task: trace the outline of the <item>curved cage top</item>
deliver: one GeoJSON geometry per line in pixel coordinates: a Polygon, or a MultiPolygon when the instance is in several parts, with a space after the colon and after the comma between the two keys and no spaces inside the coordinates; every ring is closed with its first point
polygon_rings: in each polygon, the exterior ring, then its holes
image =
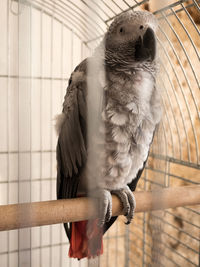
{"type": "MultiPolygon", "coordinates": [[[[198,1],[170,1],[173,2],[159,9],[156,5],[153,11],[160,23],[159,30],[157,35],[160,53],[160,69],[159,86],[163,91],[163,102],[164,116],[162,126],[165,142],[165,148],[163,154],[172,160],[181,162],[184,164],[195,165],[199,166],[200,157],[199,132],[200,127],[199,102],[200,77],[198,69],[198,63],[200,58],[199,51],[199,37],[200,31],[190,13],[191,9],[195,8],[198,13],[200,9],[198,1]]],[[[41,0],[32,1],[28,0],[19,1],[20,5],[16,4],[16,0],[12,0],[10,8],[17,14],[20,14],[25,6],[27,5],[43,14],[47,15],[63,27],[67,28],[74,35],[90,50],[95,48],[101,39],[111,21],[120,13],[133,9],[144,8],[148,8],[149,0],[137,1],[128,0],[108,1],[94,1],[90,0],[66,1],[59,0],[55,1],[41,0]]]]}

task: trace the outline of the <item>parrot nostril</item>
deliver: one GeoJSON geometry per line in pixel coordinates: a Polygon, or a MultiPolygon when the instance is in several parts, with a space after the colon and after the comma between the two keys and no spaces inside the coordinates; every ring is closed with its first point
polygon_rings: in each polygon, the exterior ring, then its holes
{"type": "Polygon", "coordinates": [[[145,27],[142,25],[141,24],[140,29],[143,29],[145,27]]]}

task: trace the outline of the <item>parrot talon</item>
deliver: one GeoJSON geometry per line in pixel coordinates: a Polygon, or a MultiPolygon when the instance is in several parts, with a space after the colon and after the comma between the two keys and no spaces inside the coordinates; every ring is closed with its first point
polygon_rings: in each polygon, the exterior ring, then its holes
{"type": "Polygon", "coordinates": [[[101,227],[107,222],[110,221],[110,220],[112,216],[112,197],[110,191],[103,189],[97,189],[99,190],[95,190],[92,194],[92,198],[97,199],[98,201],[98,218],[99,218],[98,222],[98,226],[101,227]]]}
{"type": "Polygon", "coordinates": [[[136,206],[136,203],[135,198],[132,192],[128,186],[126,186],[126,187],[120,190],[116,190],[112,191],[113,194],[119,197],[122,203],[123,207],[123,213],[126,218],[127,218],[127,222],[124,224],[130,224],[132,220],[134,215],[134,211],[136,206]]]}

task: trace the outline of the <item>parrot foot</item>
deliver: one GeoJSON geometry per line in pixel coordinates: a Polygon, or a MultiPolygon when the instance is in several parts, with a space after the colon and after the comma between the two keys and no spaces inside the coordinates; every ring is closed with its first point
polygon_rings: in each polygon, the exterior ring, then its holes
{"type": "Polygon", "coordinates": [[[98,224],[101,228],[105,223],[106,222],[110,221],[110,220],[112,216],[112,197],[110,191],[103,189],[97,189],[99,190],[94,190],[96,191],[92,193],[91,197],[97,200],[98,201],[97,206],[98,204],[98,216],[99,220],[98,224]]]}
{"type": "Polygon", "coordinates": [[[128,186],[127,186],[122,189],[118,190],[115,190],[111,192],[111,193],[117,196],[118,196],[122,203],[123,207],[123,212],[127,220],[126,224],[130,224],[133,218],[136,205],[135,197],[134,196],[132,192],[128,186]]]}

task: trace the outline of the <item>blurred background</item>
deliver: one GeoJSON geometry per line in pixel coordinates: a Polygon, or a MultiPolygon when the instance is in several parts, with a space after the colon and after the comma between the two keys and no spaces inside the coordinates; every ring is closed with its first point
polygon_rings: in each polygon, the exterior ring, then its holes
{"type": "MultiPolygon", "coordinates": [[[[155,137],[148,162],[136,190],[154,190],[158,188],[200,184],[200,122],[199,118],[200,96],[200,6],[197,0],[184,1],[108,0],[0,0],[0,7],[0,154],[0,205],[56,199],[56,143],[57,139],[54,129],[54,116],[61,112],[69,77],[74,68],[81,60],[90,55],[101,39],[105,31],[117,14],[130,9],[146,9],[154,13],[160,24],[157,37],[159,46],[160,70],[157,84],[162,94],[163,110],[163,118],[155,137]]],[[[187,266],[199,266],[200,236],[200,206],[192,206],[137,214],[131,226],[125,226],[123,217],[120,217],[104,238],[104,253],[95,264],[99,266],[187,266]]],[[[0,232],[0,267],[40,267],[88,266],[87,260],[79,261],[68,259],[68,243],[62,225],[54,225],[0,232]]]]}

